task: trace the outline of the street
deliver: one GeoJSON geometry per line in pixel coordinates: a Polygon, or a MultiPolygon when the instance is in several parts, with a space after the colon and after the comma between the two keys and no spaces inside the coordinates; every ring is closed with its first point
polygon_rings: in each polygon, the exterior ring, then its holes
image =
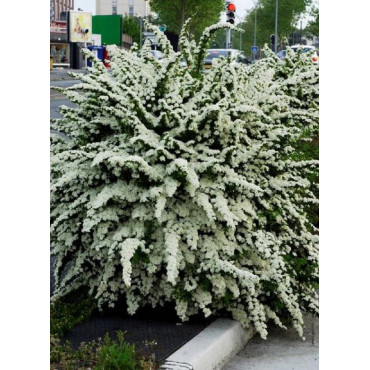
{"type": "Polygon", "coordinates": [[[65,105],[70,107],[74,107],[75,105],[75,104],[70,102],[68,99],[62,99],[50,99],[50,118],[60,118],[62,117],[59,112],[59,108],[61,105],[65,105]]]}
{"type": "MultiPolygon", "coordinates": [[[[63,118],[59,112],[59,107],[63,105],[70,107],[74,107],[76,105],[67,99],[61,94],[57,91],[53,90],[50,90],[50,118],[63,118]]],[[[50,81],[50,86],[63,87],[68,87],[80,82],[79,80],[62,80],[60,81],[50,81]]],[[[50,123],[50,133],[57,134],[63,137],[68,139],[68,137],[52,128],[54,123],[50,123]]]]}

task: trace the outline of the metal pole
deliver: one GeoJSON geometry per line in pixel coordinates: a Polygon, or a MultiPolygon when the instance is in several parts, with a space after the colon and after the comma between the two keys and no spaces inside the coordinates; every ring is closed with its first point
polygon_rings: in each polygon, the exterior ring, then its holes
{"type": "Polygon", "coordinates": [[[230,48],[231,36],[231,31],[232,30],[228,29],[226,31],[226,49],[229,49],[230,48]]]}
{"type": "Polygon", "coordinates": [[[278,36],[278,0],[276,0],[275,13],[275,42],[274,49],[275,55],[277,52],[278,36]]]}
{"type": "Polygon", "coordinates": [[[141,17],[139,17],[140,29],[140,45],[139,47],[141,50],[142,46],[142,34],[143,30],[142,23],[143,23],[141,17]]]}
{"type": "Polygon", "coordinates": [[[256,32],[257,16],[257,7],[255,4],[255,15],[254,30],[254,45],[256,45],[256,32]]]}
{"type": "MultiPolygon", "coordinates": [[[[231,34],[230,29],[226,29],[226,43],[225,48],[228,49],[230,48],[231,34]]],[[[227,14],[227,6],[228,2],[229,1],[225,0],[225,4],[226,16],[227,14]]]]}
{"type": "MultiPolygon", "coordinates": [[[[257,18],[257,5],[255,2],[255,15],[254,30],[254,46],[256,46],[256,34],[257,30],[256,32],[257,18]]],[[[256,60],[256,53],[253,53],[253,59],[256,60]]]]}
{"type": "MultiPolygon", "coordinates": [[[[85,32],[84,35],[84,48],[87,49],[86,34],[85,32]]],[[[87,67],[87,57],[85,54],[85,70],[87,67]]]]}

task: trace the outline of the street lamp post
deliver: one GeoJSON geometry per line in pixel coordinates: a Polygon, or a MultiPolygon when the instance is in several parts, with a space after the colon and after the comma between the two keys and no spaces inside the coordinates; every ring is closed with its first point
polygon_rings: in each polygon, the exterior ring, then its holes
{"type": "MultiPolygon", "coordinates": [[[[89,29],[82,29],[82,31],[84,35],[84,48],[87,49],[87,43],[86,36],[89,31],[89,29]]],[[[87,57],[85,54],[84,63],[84,67],[87,68],[87,57]]]]}
{"type": "Polygon", "coordinates": [[[256,45],[256,33],[257,17],[257,5],[255,2],[255,15],[254,30],[254,45],[256,45]]]}
{"type": "MultiPolygon", "coordinates": [[[[242,32],[243,34],[242,30],[240,30],[239,35],[239,49],[241,52],[242,48],[242,32]]],[[[243,22],[243,18],[237,15],[236,14],[236,18],[237,18],[239,22],[238,24],[242,23],[243,22]]]]}
{"type": "MultiPolygon", "coordinates": [[[[87,49],[86,34],[85,32],[84,35],[84,48],[87,49]]],[[[87,57],[85,54],[84,65],[86,69],[87,67],[87,57]]]]}
{"type": "MultiPolygon", "coordinates": [[[[257,23],[257,4],[256,2],[254,3],[255,7],[255,13],[254,30],[254,40],[253,45],[256,46],[256,37],[257,27],[256,29],[257,23]]],[[[253,59],[256,60],[256,53],[253,54],[253,59]]]]}
{"type": "Polygon", "coordinates": [[[275,54],[277,53],[278,35],[278,0],[276,0],[275,11],[275,39],[274,50],[275,54]]]}
{"type": "Polygon", "coordinates": [[[140,34],[140,39],[139,37],[140,47],[139,46],[140,50],[142,46],[142,39],[143,25],[143,21],[141,17],[139,17],[140,31],[139,30],[140,34]]]}

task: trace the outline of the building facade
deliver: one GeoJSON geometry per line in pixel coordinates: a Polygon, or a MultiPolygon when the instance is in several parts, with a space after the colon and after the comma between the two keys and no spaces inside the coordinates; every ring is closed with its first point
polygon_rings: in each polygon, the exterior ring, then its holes
{"type": "Polygon", "coordinates": [[[67,14],[69,10],[73,10],[74,6],[74,0],[50,0],[50,57],[53,58],[53,65],[56,67],[70,67],[70,45],[68,41],[67,28],[67,14]]]}
{"type": "Polygon", "coordinates": [[[53,63],[55,67],[70,67],[70,46],[68,41],[67,28],[67,21],[52,21],[50,24],[50,57],[53,58],[53,63]]]}
{"type": "Polygon", "coordinates": [[[55,21],[66,20],[66,14],[69,10],[73,10],[74,8],[74,0],[51,0],[50,7],[51,7],[50,12],[51,21],[53,20],[55,21]]]}
{"type": "Polygon", "coordinates": [[[128,15],[132,16],[145,17],[149,15],[150,9],[149,5],[149,1],[145,0],[96,0],[96,15],[104,15],[121,14],[124,16],[128,16],[128,15]]]}

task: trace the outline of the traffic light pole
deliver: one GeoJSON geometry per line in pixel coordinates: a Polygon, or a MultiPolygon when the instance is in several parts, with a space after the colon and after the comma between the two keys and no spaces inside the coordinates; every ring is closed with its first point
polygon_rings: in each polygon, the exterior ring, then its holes
{"type": "MultiPolygon", "coordinates": [[[[226,18],[226,22],[230,23],[232,26],[235,22],[235,15],[236,7],[234,3],[234,0],[225,0],[226,18]]],[[[226,31],[226,46],[225,44],[226,49],[230,49],[232,48],[231,41],[231,31],[232,30],[228,29],[226,31]]]]}
{"type": "Polygon", "coordinates": [[[231,47],[231,31],[232,30],[228,29],[226,31],[226,49],[230,49],[231,47]]]}

